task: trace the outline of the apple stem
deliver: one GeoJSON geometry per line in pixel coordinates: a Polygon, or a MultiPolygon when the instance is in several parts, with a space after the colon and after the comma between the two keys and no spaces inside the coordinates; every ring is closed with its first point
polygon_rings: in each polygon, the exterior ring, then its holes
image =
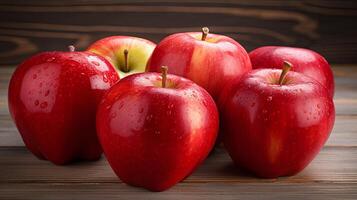
{"type": "Polygon", "coordinates": [[[280,75],[279,81],[279,85],[282,85],[288,72],[289,72],[292,67],[292,64],[290,62],[286,61],[283,62],[283,67],[282,71],[280,75]]]}
{"type": "Polygon", "coordinates": [[[124,71],[127,72],[130,70],[128,64],[128,53],[129,53],[127,49],[125,49],[124,52],[124,71]]]}
{"type": "Polygon", "coordinates": [[[202,35],[201,40],[204,41],[205,41],[207,36],[209,32],[209,28],[207,27],[203,27],[202,30],[202,35]]]}
{"type": "Polygon", "coordinates": [[[168,67],[166,66],[162,66],[161,69],[162,75],[161,73],[162,77],[162,88],[165,88],[166,86],[167,79],[167,75],[168,67]]]}
{"type": "Polygon", "coordinates": [[[74,52],[75,50],[75,46],[73,45],[69,45],[68,48],[70,52],[74,52]]]}

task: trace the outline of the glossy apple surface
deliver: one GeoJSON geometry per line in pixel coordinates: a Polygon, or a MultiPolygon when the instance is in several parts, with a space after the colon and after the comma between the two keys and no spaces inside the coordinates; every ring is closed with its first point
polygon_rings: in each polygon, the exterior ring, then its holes
{"type": "Polygon", "coordinates": [[[129,36],[110,36],[97,41],[90,46],[87,50],[94,53],[98,54],[106,58],[117,70],[121,78],[122,78],[131,74],[136,73],[144,72],[148,61],[156,45],[156,44],[148,40],[141,38],[129,36]],[[128,51],[127,65],[125,61],[124,51],[126,50],[128,51]]]}
{"type": "Polygon", "coordinates": [[[226,36],[208,33],[204,41],[202,39],[203,33],[197,32],[189,32],[187,33],[179,33],[171,35],[162,40],[157,46],[154,51],[151,58],[148,63],[147,71],[154,71],[159,72],[161,66],[166,66],[170,67],[170,73],[190,79],[204,88],[210,93],[215,100],[218,100],[221,91],[225,84],[236,78],[240,77],[244,74],[252,69],[248,54],[240,44],[234,40],[226,36]]]}
{"type": "Polygon", "coordinates": [[[8,97],[10,112],[27,148],[39,158],[46,159],[56,164],[65,164],[77,159],[91,160],[95,160],[99,158],[102,152],[96,133],[95,121],[97,104],[98,104],[104,92],[120,79],[113,66],[103,58],[88,52],[45,52],[36,55],[28,59],[18,66],[11,79],[8,97]]]}
{"type": "Polygon", "coordinates": [[[319,82],[328,89],[330,96],[333,97],[334,95],[334,82],[333,73],[329,64],[321,55],[311,50],[307,49],[290,47],[276,46],[266,46],[255,49],[249,53],[252,64],[253,69],[264,68],[281,68],[282,64],[284,60],[288,60],[293,66],[292,71],[300,72],[307,76],[312,78],[319,82]]]}
{"type": "Polygon", "coordinates": [[[212,98],[205,90],[193,82],[178,76],[167,75],[167,88],[161,88],[161,77],[159,73],[143,73],[129,76],[123,79],[105,95],[99,107],[97,115],[97,128],[100,140],[105,154],[113,170],[122,181],[130,185],[142,187],[154,191],[162,191],[178,183],[193,172],[196,167],[204,160],[214,145],[218,128],[218,111],[212,98]]]}
{"type": "Polygon", "coordinates": [[[222,104],[223,108],[221,114],[221,126],[223,134],[223,142],[231,157],[237,166],[247,170],[261,177],[270,178],[293,175],[299,172],[307,166],[319,152],[328,138],[333,127],[335,116],[334,105],[326,88],[316,81],[300,73],[290,71],[286,77],[286,81],[281,86],[277,84],[281,71],[277,69],[259,69],[253,71],[231,85],[225,91],[227,95],[222,104]]]}

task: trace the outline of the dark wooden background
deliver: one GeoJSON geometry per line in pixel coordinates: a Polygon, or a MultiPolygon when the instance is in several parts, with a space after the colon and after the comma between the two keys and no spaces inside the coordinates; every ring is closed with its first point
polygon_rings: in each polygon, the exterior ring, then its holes
{"type": "Polygon", "coordinates": [[[192,2],[185,0],[158,1],[153,0],[145,1],[123,1],[105,0],[101,1],[65,0],[46,1],[34,0],[29,1],[23,0],[0,0],[0,66],[7,66],[17,64],[27,57],[39,51],[52,50],[65,50],[68,44],[74,44],[79,49],[84,49],[91,43],[100,38],[111,35],[132,35],[147,38],[157,42],[164,37],[174,32],[191,31],[199,31],[201,26],[209,26],[212,32],[225,34],[234,38],[249,50],[264,45],[285,45],[311,48],[321,53],[332,63],[357,63],[357,1],[323,1],[319,0],[293,1],[282,0],[276,1],[257,1],[201,0],[192,2]]]}

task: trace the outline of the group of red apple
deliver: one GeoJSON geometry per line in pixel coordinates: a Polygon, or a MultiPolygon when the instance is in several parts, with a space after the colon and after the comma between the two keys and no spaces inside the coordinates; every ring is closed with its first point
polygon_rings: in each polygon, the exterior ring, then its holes
{"type": "Polygon", "coordinates": [[[334,90],[333,74],[327,61],[316,52],[300,48],[269,46],[261,47],[249,53],[236,41],[226,36],[209,33],[208,28],[203,28],[201,32],[178,33],[166,37],[157,45],[145,39],[127,36],[114,36],[101,39],[93,44],[85,51],[76,51],[72,45],[68,52],[43,52],[31,57],[18,66],[12,77],[9,88],[9,110],[27,148],[40,159],[46,159],[56,164],[66,164],[75,160],[98,160],[103,151],[113,170],[123,182],[155,191],[162,191],[174,185],[190,175],[209,154],[216,144],[223,142],[225,148],[237,166],[260,177],[269,178],[296,174],[308,165],[324,145],[333,127],[335,115],[333,100],[334,90]]]}

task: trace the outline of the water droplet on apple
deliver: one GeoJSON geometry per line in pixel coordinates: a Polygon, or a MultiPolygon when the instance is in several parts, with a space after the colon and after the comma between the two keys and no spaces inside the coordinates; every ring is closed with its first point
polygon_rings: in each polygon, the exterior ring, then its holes
{"type": "Polygon", "coordinates": [[[78,63],[74,62],[69,62],[69,66],[74,67],[76,67],[76,64],[78,63]]]}
{"type": "Polygon", "coordinates": [[[267,99],[268,103],[270,101],[272,101],[273,97],[271,96],[270,95],[267,99]]]}
{"type": "Polygon", "coordinates": [[[51,90],[47,90],[44,95],[47,96],[49,95],[50,91],[51,90]]]}
{"type": "Polygon", "coordinates": [[[147,121],[150,121],[152,119],[153,115],[148,115],[146,118],[147,121]]]}
{"type": "Polygon", "coordinates": [[[124,106],[124,102],[122,102],[124,101],[120,102],[118,110],[119,109],[120,109],[124,106]]]}
{"type": "Polygon", "coordinates": [[[97,66],[99,66],[99,63],[96,61],[92,61],[91,63],[97,66]]]}
{"type": "Polygon", "coordinates": [[[55,60],[57,58],[53,57],[51,57],[46,60],[47,62],[51,62],[55,60]]]}
{"type": "Polygon", "coordinates": [[[34,103],[35,107],[36,106],[40,103],[39,102],[37,99],[34,103]]]}
{"type": "Polygon", "coordinates": [[[264,108],[262,112],[264,113],[266,113],[269,112],[265,109],[264,108]]]}
{"type": "Polygon", "coordinates": [[[113,112],[110,117],[113,118],[115,118],[117,115],[117,113],[115,112],[113,112]]]}
{"type": "Polygon", "coordinates": [[[106,74],[103,75],[103,80],[104,82],[108,82],[108,79],[106,74]]]}
{"type": "Polygon", "coordinates": [[[40,108],[46,108],[48,104],[46,103],[48,102],[43,102],[40,104],[40,108]]]}

